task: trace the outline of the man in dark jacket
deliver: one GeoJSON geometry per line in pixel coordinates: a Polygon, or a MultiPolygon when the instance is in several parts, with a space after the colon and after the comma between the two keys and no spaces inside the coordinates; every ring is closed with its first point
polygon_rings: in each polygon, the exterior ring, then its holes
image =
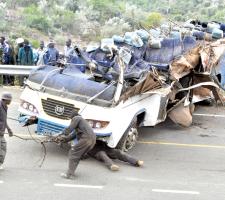
{"type": "MultiPolygon", "coordinates": [[[[33,51],[28,40],[26,38],[24,41],[24,45],[19,50],[18,57],[18,61],[19,65],[25,65],[29,66],[34,65],[33,51]]],[[[20,86],[23,86],[24,84],[24,79],[28,77],[25,76],[20,76],[19,78],[19,82],[20,86]]]]}
{"type": "Polygon", "coordinates": [[[47,44],[47,49],[45,53],[44,58],[46,63],[45,64],[51,65],[55,66],[56,65],[59,58],[59,51],[55,48],[55,44],[54,41],[50,41],[48,45],[47,44]]]}
{"type": "Polygon", "coordinates": [[[12,98],[12,95],[10,93],[6,92],[5,91],[2,95],[0,103],[0,169],[3,169],[2,165],[4,161],[6,153],[7,148],[7,144],[5,139],[4,136],[5,130],[6,128],[8,132],[10,137],[13,136],[12,130],[9,127],[7,123],[7,112],[8,106],[11,102],[12,98]]]}
{"type": "Polygon", "coordinates": [[[63,135],[60,140],[62,142],[68,142],[74,140],[75,138],[79,141],[73,146],[72,144],[69,153],[69,164],[67,172],[61,174],[61,177],[68,179],[73,179],[75,174],[74,174],[77,167],[83,155],[87,154],[94,146],[96,142],[96,136],[88,122],[80,116],[76,110],[73,110],[71,116],[71,122],[68,128],[67,128],[63,131],[63,135]]]}
{"type": "Polygon", "coordinates": [[[103,162],[109,169],[113,171],[117,171],[119,170],[119,166],[115,165],[112,159],[117,159],[130,164],[134,166],[140,167],[141,166],[145,163],[144,162],[135,158],[124,152],[118,149],[108,147],[105,142],[99,141],[97,141],[95,146],[94,147],[91,151],[89,151],[88,155],[98,160],[103,162]]]}

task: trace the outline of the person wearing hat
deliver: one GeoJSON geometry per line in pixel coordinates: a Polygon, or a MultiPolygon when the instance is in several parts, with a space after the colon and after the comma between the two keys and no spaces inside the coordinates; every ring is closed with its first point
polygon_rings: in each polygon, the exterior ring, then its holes
{"type": "Polygon", "coordinates": [[[55,66],[57,62],[57,61],[59,58],[59,51],[55,48],[55,44],[54,41],[51,40],[48,44],[47,46],[47,50],[45,55],[45,59],[47,63],[46,64],[55,66]]]}
{"type": "Polygon", "coordinates": [[[20,64],[18,63],[18,59],[19,49],[23,47],[24,43],[24,39],[22,38],[17,38],[16,41],[15,53],[14,51],[15,55],[14,54],[15,58],[14,58],[16,62],[16,64],[20,64]]]}
{"type": "MultiPolygon", "coordinates": [[[[34,65],[33,49],[32,49],[28,40],[26,38],[24,41],[24,46],[19,49],[18,60],[18,64],[21,65],[30,66],[34,65]]],[[[19,78],[19,82],[20,86],[24,87],[24,79],[28,77],[24,76],[20,76],[19,78]]]]}
{"type": "Polygon", "coordinates": [[[7,146],[7,145],[6,141],[4,137],[5,131],[6,128],[10,137],[14,136],[12,131],[9,127],[7,123],[7,112],[8,106],[11,102],[12,98],[12,95],[10,93],[6,92],[5,91],[2,95],[0,103],[0,169],[3,169],[2,165],[4,162],[6,154],[7,146]]]}
{"type": "Polygon", "coordinates": [[[71,145],[71,148],[69,152],[69,164],[68,169],[66,173],[62,173],[60,177],[68,179],[73,179],[75,175],[75,171],[82,157],[90,151],[94,146],[96,142],[96,136],[88,122],[83,118],[79,115],[77,110],[73,110],[71,116],[71,122],[68,128],[65,129],[60,139],[59,140],[60,142],[65,143],[71,141],[72,141],[76,138],[77,139],[77,143],[75,145],[71,145]]]}

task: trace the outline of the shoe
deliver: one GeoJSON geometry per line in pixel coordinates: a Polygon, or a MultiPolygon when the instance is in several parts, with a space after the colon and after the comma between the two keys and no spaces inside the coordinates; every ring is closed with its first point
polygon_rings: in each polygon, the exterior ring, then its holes
{"type": "Polygon", "coordinates": [[[61,175],[59,175],[63,178],[68,179],[75,179],[75,175],[68,174],[66,173],[61,173],[61,175]]]}
{"type": "Polygon", "coordinates": [[[118,171],[119,170],[119,166],[118,166],[114,164],[113,163],[110,167],[110,170],[113,171],[118,171]]]}
{"type": "Polygon", "coordinates": [[[139,168],[140,167],[143,166],[144,162],[145,161],[139,160],[138,160],[136,164],[139,168]]]}
{"type": "Polygon", "coordinates": [[[0,170],[3,170],[4,168],[2,164],[0,164],[0,170]]]}

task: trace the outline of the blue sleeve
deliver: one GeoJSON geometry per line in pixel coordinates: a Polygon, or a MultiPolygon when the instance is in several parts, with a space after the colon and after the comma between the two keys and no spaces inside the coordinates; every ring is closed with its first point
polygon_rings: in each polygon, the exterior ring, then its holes
{"type": "Polygon", "coordinates": [[[50,55],[48,51],[46,51],[43,57],[45,65],[46,64],[47,65],[48,64],[50,55]]]}

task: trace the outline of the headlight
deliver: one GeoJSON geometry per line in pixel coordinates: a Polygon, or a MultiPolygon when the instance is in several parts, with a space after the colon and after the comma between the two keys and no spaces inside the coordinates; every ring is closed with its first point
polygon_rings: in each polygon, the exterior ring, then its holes
{"type": "Polygon", "coordinates": [[[24,109],[28,109],[28,103],[24,102],[22,105],[22,106],[24,109]]]}
{"type": "Polygon", "coordinates": [[[38,114],[38,111],[35,106],[29,103],[30,102],[22,101],[20,105],[21,107],[31,112],[38,114]]]}
{"type": "Polygon", "coordinates": [[[93,128],[94,128],[94,122],[92,121],[88,121],[90,126],[93,128]]]}
{"type": "Polygon", "coordinates": [[[97,128],[101,128],[101,123],[100,122],[96,122],[95,127],[97,128]]]}
{"type": "Polygon", "coordinates": [[[29,109],[32,113],[34,109],[34,106],[30,104],[29,107],[29,109]]]}
{"type": "Polygon", "coordinates": [[[90,119],[86,119],[89,123],[92,128],[94,128],[99,129],[104,128],[110,123],[107,121],[99,121],[90,119]]]}

